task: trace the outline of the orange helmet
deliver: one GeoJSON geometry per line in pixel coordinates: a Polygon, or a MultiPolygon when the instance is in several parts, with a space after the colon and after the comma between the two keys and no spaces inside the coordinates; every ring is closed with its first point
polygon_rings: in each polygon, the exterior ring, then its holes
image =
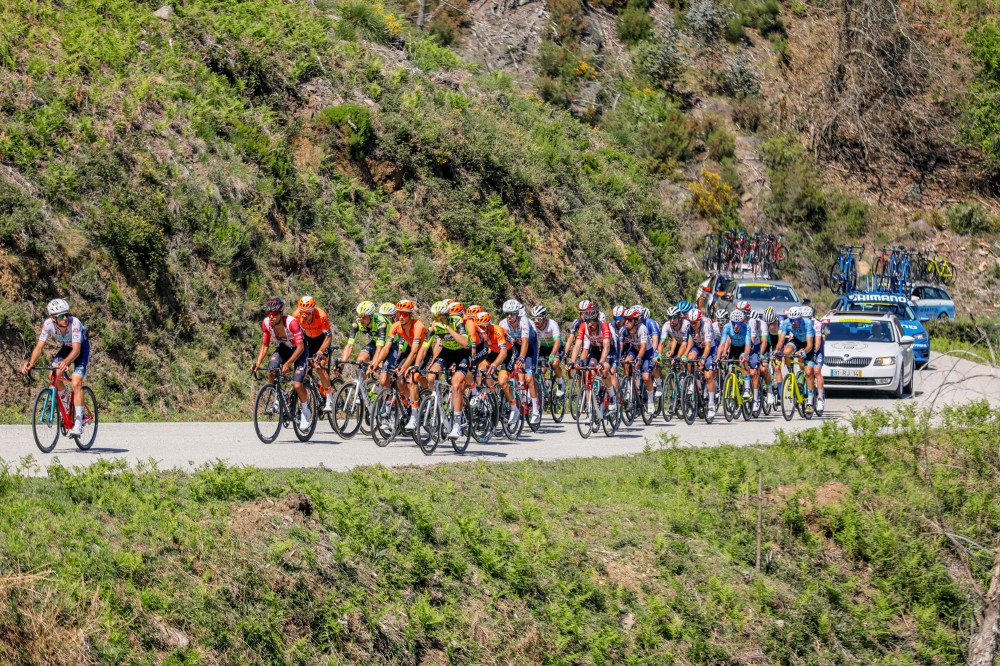
{"type": "Polygon", "coordinates": [[[465,315],[468,317],[472,317],[484,311],[481,305],[470,305],[465,311],[465,315]]]}
{"type": "Polygon", "coordinates": [[[397,302],[396,307],[397,312],[401,312],[412,313],[415,309],[415,305],[412,301],[403,299],[397,302]]]}
{"type": "Polygon", "coordinates": [[[458,316],[462,314],[464,310],[464,304],[458,301],[452,301],[448,308],[448,314],[454,316],[458,316]]]}
{"type": "Polygon", "coordinates": [[[298,309],[305,311],[313,311],[316,307],[316,302],[314,298],[309,295],[304,295],[298,302],[298,309]]]}
{"type": "Polygon", "coordinates": [[[483,311],[476,314],[474,320],[477,325],[489,325],[492,321],[491,315],[487,312],[483,311]]]}

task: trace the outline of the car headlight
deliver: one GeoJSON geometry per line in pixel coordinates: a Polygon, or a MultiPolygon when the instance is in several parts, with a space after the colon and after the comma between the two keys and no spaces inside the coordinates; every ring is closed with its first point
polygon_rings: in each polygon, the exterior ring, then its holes
{"type": "Polygon", "coordinates": [[[924,340],[928,339],[928,334],[924,333],[919,333],[913,336],[915,340],[924,340]]]}
{"type": "Polygon", "coordinates": [[[876,357],[874,360],[874,366],[888,366],[896,364],[896,357],[892,356],[888,356],[886,357],[876,357]]]}

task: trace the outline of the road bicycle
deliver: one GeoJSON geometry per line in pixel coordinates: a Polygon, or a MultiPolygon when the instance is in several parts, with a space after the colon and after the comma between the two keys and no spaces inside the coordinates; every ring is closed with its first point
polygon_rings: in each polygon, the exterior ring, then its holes
{"type": "Polygon", "coordinates": [[[846,294],[856,289],[858,276],[858,258],[863,254],[864,246],[842,245],[839,248],[839,255],[832,267],[830,273],[830,286],[836,294],[846,294]]]}
{"type": "Polygon", "coordinates": [[[707,382],[704,376],[704,362],[701,358],[686,362],[687,370],[682,376],[679,388],[680,414],[686,424],[693,425],[694,421],[700,416],[710,425],[714,420],[714,416],[709,415],[708,406],[708,395],[707,382]]]}
{"type": "Polygon", "coordinates": [[[566,402],[569,407],[571,416],[575,422],[579,415],[580,395],[583,390],[583,375],[578,369],[578,365],[574,364],[566,365],[567,381],[566,402]]]}
{"type": "Polygon", "coordinates": [[[338,361],[334,362],[338,370],[345,366],[356,366],[355,378],[342,384],[336,394],[331,420],[335,431],[342,439],[351,439],[359,430],[365,435],[371,435],[371,416],[373,404],[381,389],[377,380],[366,376],[366,371],[370,364],[366,362],[338,361]]]}
{"type": "Polygon", "coordinates": [[[399,374],[395,369],[388,372],[390,380],[389,388],[380,391],[373,403],[371,414],[371,434],[376,445],[380,447],[385,447],[403,430],[403,426],[409,418],[411,409],[418,406],[411,402],[408,393],[399,391],[397,381],[399,374]]]}
{"type": "MultiPolygon", "coordinates": [[[[254,404],[254,425],[257,436],[265,444],[275,442],[282,428],[291,426],[299,441],[308,441],[314,432],[318,422],[321,405],[319,394],[311,375],[307,373],[302,382],[306,389],[312,414],[308,429],[303,430],[300,426],[301,403],[289,377],[275,370],[272,380],[266,382],[259,387],[254,404]],[[281,385],[289,384],[286,389],[281,385]]],[[[253,374],[255,380],[260,381],[266,376],[255,370],[253,374]]]]}
{"type": "Polygon", "coordinates": [[[950,264],[946,258],[935,255],[926,255],[923,253],[918,253],[916,260],[916,270],[921,272],[920,279],[929,282],[940,285],[949,285],[954,282],[955,274],[954,267],[950,264]]]}
{"type": "Polygon", "coordinates": [[[634,360],[624,360],[620,365],[621,372],[619,381],[620,393],[619,403],[622,410],[622,420],[629,427],[637,417],[641,418],[645,425],[651,424],[659,409],[659,405],[654,402],[652,411],[649,409],[650,395],[640,372],[636,372],[636,366],[641,364],[634,360]]]}
{"type": "MultiPolygon", "coordinates": [[[[516,397],[516,402],[520,415],[520,420],[528,425],[532,432],[538,432],[541,422],[541,414],[544,410],[540,402],[539,413],[537,418],[533,418],[531,408],[532,402],[527,381],[527,374],[516,364],[510,372],[509,382],[516,397]]],[[[536,384],[536,390],[541,401],[542,397],[541,393],[542,387],[536,384]]]]}
{"type": "MultiPolygon", "coordinates": [[[[61,393],[56,389],[56,365],[46,368],[50,370],[48,387],[42,388],[35,397],[32,415],[32,430],[37,447],[44,453],[49,453],[55,448],[60,435],[67,436],[74,424],[75,409],[72,403],[72,394],[71,381],[65,372],[61,375],[65,387],[61,393]]],[[[82,420],[83,430],[80,436],[69,436],[80,450],[89,450],[95,441],[99,423],[99,412],[95,394],[89,386],[83,386],[84,414],[82,420]]],[[[35,368],[31,368],[28,375],[32,374],[35,368]]]]}
{"type": "Polygon", "coordinates": [[[606,436],[613,436],[621,424],[621,409],[611,403],[608,393],[601,379],[597,374],[596,369],[589,365],[583,366],[577,366],[582,377],[582,389],[578,399],[579,403],[577,421],[578,430],[582,437],[586,439],[594,432],[603,427],[606,436]]]}
{"type": "Polygon", "coordinates": [[[682,396],[681,387],[688,368],[685,363],[676,357],[662,358],[659,361],[661,368],[663,385],[659,408],[661,414],[664,421],[669,423],[673,417],[681,414],[681,402],[682,396]]]}
{"type": "Polygon", "coordinates": [[[753,415],[752,394],[746,387],[747,376],[739,360],[729,359],[718,362],[722,383],[722,404],[725,417],[727,421],[731,421],[741,414],[745,421],[749,421],[753,415]]]}
{"type": "Polygon", "coordinates": [[[541,412],[549,411],[555,423],[561,423],[564,417],[566,408],[566,393],[561,398],[557,396],[558,388],[558,381],[548,359],[540,358],[535,370],[535,380],[538,387],[541,408],[541,412]]]}
{"type": "MultiPolygon", "coordinates": [[[[413,433],[414,440],[425,455],[432,455],[439,444],[451,431],[455,416],[452,400],[451,380],[453,373],[452,368],[447,368],[443,371],[437,372],[432,388],[421,390],[418,414],[418,426],[413,433]]],[[[471,436],[471,429],[467,421],[462,424],[461,436],[450,440],[456,453],[464,453],[468,446],[471,436]]]]}
{"type": "Polygon", "coordinates": [[[798,354],[784,355],[775,355],[775,358],[789,358],[793,369],[787,372],[782,382],[781,393],[781,407],[783,418],[787,421],[791,421],[796,411],[804,418],[808,420],[813,417],[813,409],[808,400],[808,387],[806,375],[804,371],[804,363],[798,354]]]}
{"type": "Polygon", "coordinates": [[[471,435],[479,443],[484,444],[489,442],[496,432],[499,425],[501,406],[505,403],[502,391],[495,381],[486,381],[488,374],[477,367],[473,372],[473,385],[465,388],[464,402],[465,424],[471,428],[471,435]]]}

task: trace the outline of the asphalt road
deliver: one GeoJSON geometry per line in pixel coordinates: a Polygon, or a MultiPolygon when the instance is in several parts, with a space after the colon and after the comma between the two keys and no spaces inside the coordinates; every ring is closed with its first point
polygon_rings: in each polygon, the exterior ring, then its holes
{"type": "MultiPolygon", "coordinates": [[[[340,471],[361,465],[382,464],[387,466],[420,465],[472,460],[503,461],[622,455],[641,451],[649,443],[658,444],[661,435],[675,436],[680,444],[710,446],[723,444],[746,445],[771,442],[777,429],[796,430],[817,426],[824,419],[846,420],[855,412],[875,407],[893,409],[897,402],[881,395],[861,392],[839,393],[828,391],[825,416],[807,421],[798,417],[787,423],[779,414],[748,422],[740,420],[727,423],[721,414],[712,426],[697,421],[692,427],[677,421],[665,425],[659,417],[650,427],[637,422],[632,428],[622,428],[613,439],[598,433],[583,441],[569,413],[562,424],[553,424],[547,415],[538,434],[525,429],[521,440],[512,443],[501,438],[482,446],[473,441],[464,455],[456,455],[449,446],[440,446],[434,455],[425,457],[409,438],[380,448],[360,433],[351,440],[340,440],[325,421],[321,421],[310,443],[299,443],[291,430],[283,430],[277,441],[266,446],[257,439],[252,422],[176,423],[102,423],[94,447],[88,452],[80,452],[71,440],[63,438],[50,455],[37,451],[29,425],[0,426],[0,458],[13,463],[28,455],[33,455],[41,473],[56,458],[65,466],[87,465],[100,458],[123,458],[132,463],[154,459],[161,469],[179,468],[188,469],[219,459],[239,464],[270,468],[323,467],[340,471]]],[[[929,366],[918,372],[914,396],[905,400],[935,408],[984,398],[1000,405],[1000,370],[951,357],[934,355],[929,366]]]]}

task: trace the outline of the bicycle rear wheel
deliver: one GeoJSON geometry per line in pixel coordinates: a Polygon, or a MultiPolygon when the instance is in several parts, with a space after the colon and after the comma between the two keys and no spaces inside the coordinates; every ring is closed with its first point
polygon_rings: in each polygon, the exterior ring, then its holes
{"type": "Polygon", "coordinates": [[[80,436],[73,438],[77,446],[81,450],[89,450],[95,442],[99,421],[98,408],[95,394],[89,386],[83,387],[84,405],[84,415],[82,421],[82,432],[80,436]]]}
{"type": "Polygon", "coordinates": [[[781,409],[783,417],[786,421],[791,421],[794,416],[796,407],[795,382],[792,370],[790,370],[783,379],[780,396],[781,400],[781,409]]]}
{"type": "Polygon", "coordinates": [[[726,378],[723,390],[723,410],[727,422],[731,422],[738,414],[740,408],[738,395],[740,390],[739,383],[739,379],[736,372],[728,372],[726,378]]]}
{"type": "Polygon", "coordinates": [[[495,415],[496,411],[491,393],[482,393],[478,396],[470,396],[466,407],[468,424],[472,430],[472,435],[478,443],[484,444],[490,441],[494,433],[496,425],[495,415]]]}
{"type": "Polygon", "coordinates": [[[32,424],[34,438],[37,446],[43,453],[50,453],[56,445],[60,434],[60,423],[62,416],[55,401],[58,399],[54,388],[47,387],[40,390],[34,402],[32,424]]]}
{"type": "Polygon", "coordinates": [[[584,439],[589,438],[593,431],[595,423],[596,405],[593,399],[593,389],[584,389],[579,396],[576,412],[576,420],[579,433],[584,439]]]}
{"type": "Polygon", "coordinates": [[[503,431],[506,437],[513,441],[519,439],[524,425],[523,410],[520,398],[515,391],[515,404],[511,405],[506,399],[502,400],[500,415],[503,431]],[[516,420],[512,423],[510,419],[510,415],[511,411],[516,412],[516,420]]]}
{"type": "Polygon", "coordinates": [[[381,391],[381,387],[376,379],[367,379],[364,383],[365,399],[360,401],[361,405],[360,431],[365,435],[371,435],[372,419],[370,408],[374,403],[381,391]]]}
{"type": "Polygon", "coordinates": [[[644,425],[650,425],[656,415],[656,406],[655,400],[650,408],[650,395],[649,390],[643,382],[637,397],[644,425]]]}
{"type": "Polygon", "coordinates": [[[318,393],[314,387],[306,387],[307,399],[311,415],[310,421],[308,429],[304,430],[300,429],[299,418],[301,407],[297,400],[293,410],[294,417],[292,424],[294,432],[299,440],[304,442],[309,440],[314,432],[318,422],[321,405],[318,393]]]}
{"type": "Polygon", "coordinates": [[[273,384],[264,384],[259,388],[254,405],[254,425],[258,438],[265,444],[273,442],[280,432],[282,425],[283,397],[279,396],[279,392],[273,384]]]}
{"type": "Polygon", "coordinates": [[[339,436],[345,439],[350,439],[357,433],[361,426],[361,422],[364,412],[362,404],[364,399],[358,394],[356,381],[342,385],[338,391],[334,403],[334,409],[331,418],[335,430],[339,436]]]}
{"type": "Polygon", "coordinates": [[[611,410],[610,405],[610,398],[607,397],[606,388],[605,390],[605,398],[608,403],[604,408],[604,416],[602,423],[605,435],[609,437],[614,435],[617,431],[621,424],[623,419],[622,412],[623,410],[620,401],[616,409],[611,410]]]}
{"type": "Polygon", "coordinates": [[[582,374],[578,370],[570,380],[567,386],[567,394],[566,399],[569,404],[571,415],[575,421],[579,414],[581,404],[580,400],[580,396],[583,391],[583,385],[582,374]]]}
{"type": "Polygon", "coordinates": [[[698,409],[698,403],[697,388],[694,375],[688,374],[681,379],[679,399],[681,414],[684,421],[689,425],[693,425],[697,417],[698,409]]]}
{"type": "Polygon", "coordinates": [[[555,423],[561,423],[564,417],[566,409],[566,402],[567,396],[565,392],[562,397],[558,397],[558,380],[553,378],[549,387],[550,405],[550,413],[555,423]]]}
{"type": "Polygon", "coordinates": [[[619,410],[623,412],[622,417],[627,427],[631,426],[635,419],[637,410],[635,395],[634,381],[632,376],[624,377],[619,383],[620,389],[618,394],[619,404],[619,410]]]}
{"type": "Polygon", "coordinates": [[[796,407],[800,415],[807,420],[811,419],[813,415],[812,406],[808,401],[807,382],[804,372],[800,371],[796,375],[796,381],[798,384],[798,396],[799,400],[797,400],[796,407]]]}

